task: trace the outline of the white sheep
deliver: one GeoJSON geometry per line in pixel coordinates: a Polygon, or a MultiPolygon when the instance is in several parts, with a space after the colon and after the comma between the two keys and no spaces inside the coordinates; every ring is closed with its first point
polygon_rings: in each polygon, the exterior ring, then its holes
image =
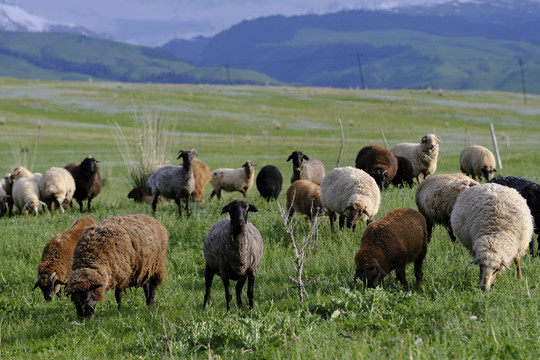
{"type": "Polygon", "coordinates": [[[489,288],[495,280],[497,274],[505,268],[510,268],[510,262],[513,260],[517,267],[517,275],[521,278],[520,256],[526,251],[533,233],[533,222],[531,213],[524,198],[514,189],[498,184],[487,183],[473,186],[463,191],[458,197],[451,215],[451,223],[455,234],[461,243],[472,255],[475,259],[468,265],[479,264],[480,268],[480,289],[484,290],[489,288]]]}
{"type": "Polygon", "coordinates": [[[21,178],[28,178],[34,180],[37,184],[42,176],[42,174],[40,173],[33,173],[24,167],[20,166],[18,167],[17,167],[11,172],[10,177],[12,183],[21,178]]]}
{"type": "Polygon", "coordinates": [[[219,168],[211,172],[213,191],[210,196],[209,200],[211,200],[215,194],[219,199],[221,199],[221,191],[223,190],[229,192],[237,191],[241,192],[246,199],[248,190],[252,187],[254,178],[254,168],[256,164],[249,160],[243,164],[241,168],[234,169],[230,168],[219,168]]]}
{"type": "Polygon", "coordinates": [[[424,179],[428,176],[436,171],[439,148],[439,144],[441,141],[440,137],[434,134],[428,134],[421,139],[420,143],[401,143],[394,146],[390,151],[396,155],[403,157],[409,160],[413,167],[413,178],[414,176],[419,184],[420,182],[419,175],[423,173],[424,179]]]}
{"type": "Polygon", "coordinates": [[[347,217],[347,227],[355,229],[357,220],[364,220],[369,224],[377,213],[380,205],[380,190],[374,179],[365,171],[351,167],[334,168],[330,173],[326,175],[321,184],[321,198],[322,206],[326,209],[329,216],[332,229],[334,232],[334,224],[336,217],[336,213],[340,214],[340,228],[343,228],[346,215],[347,217]]]}
{"type": "Polygon", "coordinates": [[[52,207],[53,203],[57,206],[60,213],[64,213],[64,207],[67,207],[71,202],[71,200],[75,191],[75,182],[69,171],[63,168],[53,167],[45,172],[39,181],[38,184],[40,199],[47,204],[49,211],[52,211],[52,207]]]}
{"type": "Polygon", "coordinates": [[[493,153],[488,149],[479,145],[474,145],[466,148],[460,153],[460,168],[463,173],[470,176],[475,180],[478,178],[479,182],[484,176],[484,180],[489,181],[494,175],[496,165],[493,153]]]}
{"type": "Polygon", "coordinates": [[[23,211],[27,216],[29,214],[38,215],[39,204],[45,206],[46,204],[39,200],[39,193],[38,186],[36,182],[30,178],[26,178],[22,177],[24,178],[20,178],[14,182],[12,190],[12,196],[14,204],[19,210],[22,215],[23,211]]]}

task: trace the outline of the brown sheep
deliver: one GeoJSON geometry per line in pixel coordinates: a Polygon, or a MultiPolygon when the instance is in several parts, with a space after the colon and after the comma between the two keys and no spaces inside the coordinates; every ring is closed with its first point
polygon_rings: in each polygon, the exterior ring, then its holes
{"type": "Polygon", "coordinates": [[[408,292],[409,288],[406,278],[405,266],[414,261],[414,267],[417,289],[420,285],[423,277],[422,266],[427,250],[427,231],[425,218],[418,211],[408,208],[398,208],[387,213],[381,218],[367,226],[361,240],[361,247],[355,257],[356,270],[354,280],[358,278],[370,288],[375,288],[386,274],[395,269],[397,278],[408,292]]]}
{"type": "Polygon", "coordinates": [[[42,290],[45,300],[50,302],[54,295],[60,296],[60,292],[61,286],[66,284],[70,273],[73,260],[73,253],[76,245],[84,230],[90,226],[96,224],[96,220],[90,217],[83,217],[76,220],[69,229],[62,233],[55,235],[45,246],[42,255],[41,262],[38,267],[38,279],[34,287],[34,291],[38,287],[42,290]]]}
{"type": "Polygon", "coordinates": [[[363,170],[373,177],[377,184],[379,189],[383,190],[387,188],[398,171],[398,161],[395,155],[388,150],[378,146],[370,146],[372,145],[363,147],[358,153],[355,162],[356,168],[363,170]]]}
{"type": "Polygon", "coordinates": [[[195,188],[190,195],[190,199],[193,201],[198,201],[204,204],[204,194],[203,194],[205,186],[211,181],[211,173],[208,165],[201,161],[197,159],[193,159],[192,162],[193,174],[195,181],[195,188]]]}
{"type": "Polygon", "coordinates": [[[63,167],[70,172],[75,182],[75,190],[73,197],[77,202],[82,213],[83,209],[83,200],[87,199],[87,205],[88,211],[91,211],[91,200],[101,192],[102,180],[97,163],[99,162],[91,156],[87,156],[81,163],[71,163],[63,167]]]}
{"type": "Polygon", "coordinates": [[[134,200],[136,202],[141,203],[143,202],[147,204],[152,204],[153,199],[152,195],[146,195],[142,189],[138,187],[134,187],[128,194],[127,197],[134,200]]]}
{"type": "Polygon", "coordinates": [[[292,218],[295,211],[307,216],[311,222],[313,221],[316,214],[323,215],[322,211],[321,196],[321,186],[309,180],[297,180],[291,184],[291,185],[287,191],[287,209],[289,212],[289,222],[292,218]]]}

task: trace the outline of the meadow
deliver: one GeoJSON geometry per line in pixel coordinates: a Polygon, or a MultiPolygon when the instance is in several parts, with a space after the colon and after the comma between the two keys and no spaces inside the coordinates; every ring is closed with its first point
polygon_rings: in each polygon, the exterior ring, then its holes
{"type": "MultiPolygon", "coordinates": [[[[227,314],[222,282],[214,278],[211,304],[203,314],[204,285],[202,244],[211,226],[223,217],[220,209],[240,193],[224,193],[223,199],[191,204],[192,216],[179,218],[176,205],[170,201],[160,202],[155,216],[170,230],[167,280],[156,291],[156,304],[147,308],[142,289],[131,289],[123,298],[123,308],[118,310],[111,290],[90,319],[78,319],[74,306],[65,295],[46,304],[39,289],[32,292],[43,247],[56,233],[66,230],[81,214],[76,207],[63,214],[45,212],[34,218],[17,215],[0,219],[0,359],[210,358],[285,359],[351,358],[432,359],[478,358],[529,359],[540,352],[540,257],[522,257],[523,279],[516,280],[515,268],[504,272],[488,292],[478,290],[478,266],[465,267],[473,259],[459,243],[452,243],[444,229],[436,225],[424,264],[424,286],[405,293],[392,272],[381,288],[367,289],[353,282],[354,260],[365,224],[331,234],[328,218],[322,220],[313,246],[308,252],[303,277],[305,281],[318,277],[306,288],[310,298],[300,305],[297,289],[288,277],[294,275],[294,255],[275,202],[265,202],[253,186],[247,199],[260,210],[248,218],[260,230],[266,246],[255,284],[255,309],[235,307],[227,314]]],[[[325,162],[327,172],[336,166],[341,144],[339,120],[343,123],[344,149],[340,166],[353,165],[358,150],[369,144],[383,146],[381,130],[391,146],[404,141],[418,142],[424,134],[434,132],[442,138],[437,173],[459,172],[459,154],[467,142],[493,148],[488,124],[494,124],[503,166],[498,175],[522,175],[540,181],[540,96],[529,96],[525,105],[521,94],[463,91],[356,90],[352,89],[132,84],[123,83],[43,82],[0,78],[0,176],[23,164],[35,173],[83,159],[90,154],[99,160],[105,187],[92,203],[93,211],[82,214],[101,220],[111,216],[133,213],[151,214],[150,207],[127,198],[131,183],[115,141],[113,125],[118,124],[133,144],[138,144],[137,127],[145,117],[159,117],[168,125],[169,164],[177,164],[176,155],[180,149],[194,148],[210,168],[241,166],[248,159],[258,164],[255,171],[270,163],[280,168],[285,185],[278,202],[284,204],[292,165],[285,160],[296,149],[325,162]]],[[[391,188],[382,192],[379,216],[397,207],[415,208],[414,189],[391,188]]],[[[295,236],[299,240],[309,232],[309,223],[295,214],[295,236]]],[[[413,268],[407,267],[407,279],[413,284],[413,268]]],[[[205,190],[206,200],[211,192],[210,183],[205,190]]]]}

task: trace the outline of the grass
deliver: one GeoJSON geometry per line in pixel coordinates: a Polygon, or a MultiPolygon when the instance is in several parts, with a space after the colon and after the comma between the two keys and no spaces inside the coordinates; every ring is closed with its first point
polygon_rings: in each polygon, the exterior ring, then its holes
{"type": "MultiPolygon", "coordinates": [[[[123,297],[123,309],[117,310],[112,290],[91,319],[78,319],[73,304],[65,297],[46,303],[38,290],[32,292],[43,245],[80,216],[78,210],[28,217],[1,218],[2,238],[0,244],[0,357],[8,359],[47,358],[161,358],[172,353],[174,358],[384,358],[532,358],[540,351],[539,338],[540,259],[525,255],[523,261],[524,280],[516,281],[515,270],[504,272],[489,292],[478,290],[478,267],[465,267],[473,259],[459,244],[452,244],[444,230],[436,226],[424,265],[424,284],[419,291],[404,292],[391,272],[380,289],[365,290],[353,283],[354,259],[365,224],[361,224],[354,235],[349,229],[332,235],[326,219],[322,222],[315,247],[309,252],[304,271],[305,281],[321,274],[321,279],[308,287],[310,302],[300,306],[297,290],[287,277],[294,276],[294,256],[275,203],[266,203],[253,187],[247,198],[260,209],[248,217],[262,232],[266,247],[255,286],[255,310],[233,308],[227,315],[222,283],[216,276],[213,286],[212,300],[206,313],[201,313],[204,288],[202,244],[211,226],[224,216],[219,215],[224,204],[240,195],[224,193],[224,200],[193,204],[191,217],[178,218],[174,202],[159,202],[156,216],[170,231],[167,281],[157,289],[155,307],[146,307],[142,289],[132,289],[123,297]]],[[[173,147],[168,162],[177,164],[176,155],[181,148],[195,148],[210,168],[237,167],[250,158],[261,167],[270,163],[281,169],[286,182],[279,200],[284,205],[291,165],[285,159],[296,148],[325,163],[328,171],[335,165],[340,145],[338,118],[344,123],[346,141],[342,165],[352,165],[358,149],[369,144],[383,145],[379,133],[382,129],[391,146],[401,141],[418,141],[425,133],[434,132],[442,137],[438,173],[459,171],[458,159],[468,131],[472,142],[492,148],[488,122],[494,123],[504,168],[497,171],[503,175],[524,175],[540,181],[540,148],[537,136],[540,131],[540,97],[530,97],[525,106],[519,93],[446,92],[442,94],[412,91],[363,91],[308,88],[142,85],[115,83],[84,83],[40,82],[0,79],[0,117],[6,120],[0,127],[0,171],[8,172],[25,159],[32,172],[80,161],[90,153],[100,161],[101,172],[107,174],[107,184],[93,202],[93,212],[84,214],[101,220],[114,215],[151,212],[150,207],[132,202],[126,197],[131,181],[114,140],[112,122],[118,123],[133,146],[137,140],[134,111],[160,114],[171,132],[168,139],[173,147]],[[508,137],[510,147],[506,147],[503,135],[508,137]]],[[[414,207],[414,189],[391,189],[382,193],[380,214],[401,206],[414,207]]],[[[299,218],[297,239],[308,232],[308,224],[299,218]]],[[[409,282],[413,280],[412,265],[406,269],[409,282]]],[[[209,185],[205,193],[207,199],[211,190],[209,185]]]]}

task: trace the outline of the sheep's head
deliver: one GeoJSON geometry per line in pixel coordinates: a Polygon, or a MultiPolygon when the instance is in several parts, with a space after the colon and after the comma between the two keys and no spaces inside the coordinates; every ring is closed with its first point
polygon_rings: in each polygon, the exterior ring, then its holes
{"type": "Polygon", "coordinates": [[[251,162],[253,161],[247,160],[242,166],[245,170],[246,173],[249,178],[254,172],[254,167],[258,164],[251,162]]]}
{"type": "Polygon", "coordinates": [[[47,302],[51,301],[55,294],[59,294],[62,285],[65,285],[65,283],[59,280],[55,270],[50,274],[42,273],[38,274],[38,279],[33,289],[34,290],[39,287],[43,291],[44,298],[47,302]]]}
{"type": "Polygon", "coordinates": [[[358,279],[366,286],[370,288],[374,288],[378,286],[381,280],[387,273],[382,269],[377,260],[368,254],[360,250],[355,257],[356,271],[355,270],[354,282],[358,279]]]}
{"type": "Polygon", "coordinates": [[[497,171],[493,167],[486,165],[482,167],[481,171],[486,181],[488,181],[495,175],[493,174],[497,171]]]}
{"type": "Polygon", "coordinates": [[[248,212],[258,212],[257,208],[253,205],[250,204],[245,201],[241,200],[234,200],[225,206],[222,210],[221,214],[229,213],[231,224],[233,230],[233,234],[238,234],[242,232],[243,228],[247,222],[248,212]]]}
{"type": "Polygon", "coordinates": [[[421,139],[421,145],[424,152],[429,153],[438,151],[438,145],[441,141],[440,137],[434,134],[428,134],[421,139]]]}
{"type": "Polygon", "coordinates": [[[390,177],[389,176],[388,170],[384,169],[377,169],[370,173],[370,174],[373,178],[377,184],[380,189],[383,190],[387,188],[391,181],[390,177]]]}
{"type": "Polygon", "coordinates": [[[288,161],[292,160],[294,168],[297,169],[300,167],[304,159],[305,160],[309,160],[309,158],[306,154],[305,156],[301,151],[295,151],[288,157],[287,161],[288,161]]]}
{"type": "Polygon", "coordinates": [[[364,216],[364,215],[369,221],[370,217],[366,211],[365,207],[361,206],[360,204],[352,202],[345,210],[345,212],[348,212],[347,218],[347,222],[346,224],[347,228],[355,228],[356,222],[364,216]]]}
{"type": "Polygon", "coordinates": [[[13,183],[17,180],[21,178],[31,178],[33,175],[30,171],[25,168],[21,166],[19,166],[14,169],[11,173],[10,178],[11,183],[13,183]]]}
{"type": "Polygon", "coordinates": [[[70,297],[71,301],[75,304],[78,317],[90,317],[93,315],[95,308],[97,302],[105,299],[106,290],[104,284],[103,277],[94,269],[85,268],[83,269],[78,269],[72,272],[69,277],[65,292],[66,296],[70,297]]]}
{"type": "Polygon", "coordinates": [[[489,290],[490,286],[495,282],[496,275],[504,270],[504,268],[510,269],[509,265],[502,259],[493,259],[480,257],[476,257],[472,262],[466,266],[474,265],[478,264],[480,268],[480,281],[479,288],[482,290],[489,290]]]}
{"type": "Polygon", "coordinates": [[[86,174],[94,174],[98,168],[97,165],[98,161],[90,155],[87,157],[81,162],[80,167],[86,174]]]}
{"type": "Polygon", "coordinates": [[[185,164],[189,163],[190,164],[194,156],[198,156],[198,153],[193,149],[189,150],[181,150],[179,151],[177,159],[183,158],[183,163],[185,164]]]}

